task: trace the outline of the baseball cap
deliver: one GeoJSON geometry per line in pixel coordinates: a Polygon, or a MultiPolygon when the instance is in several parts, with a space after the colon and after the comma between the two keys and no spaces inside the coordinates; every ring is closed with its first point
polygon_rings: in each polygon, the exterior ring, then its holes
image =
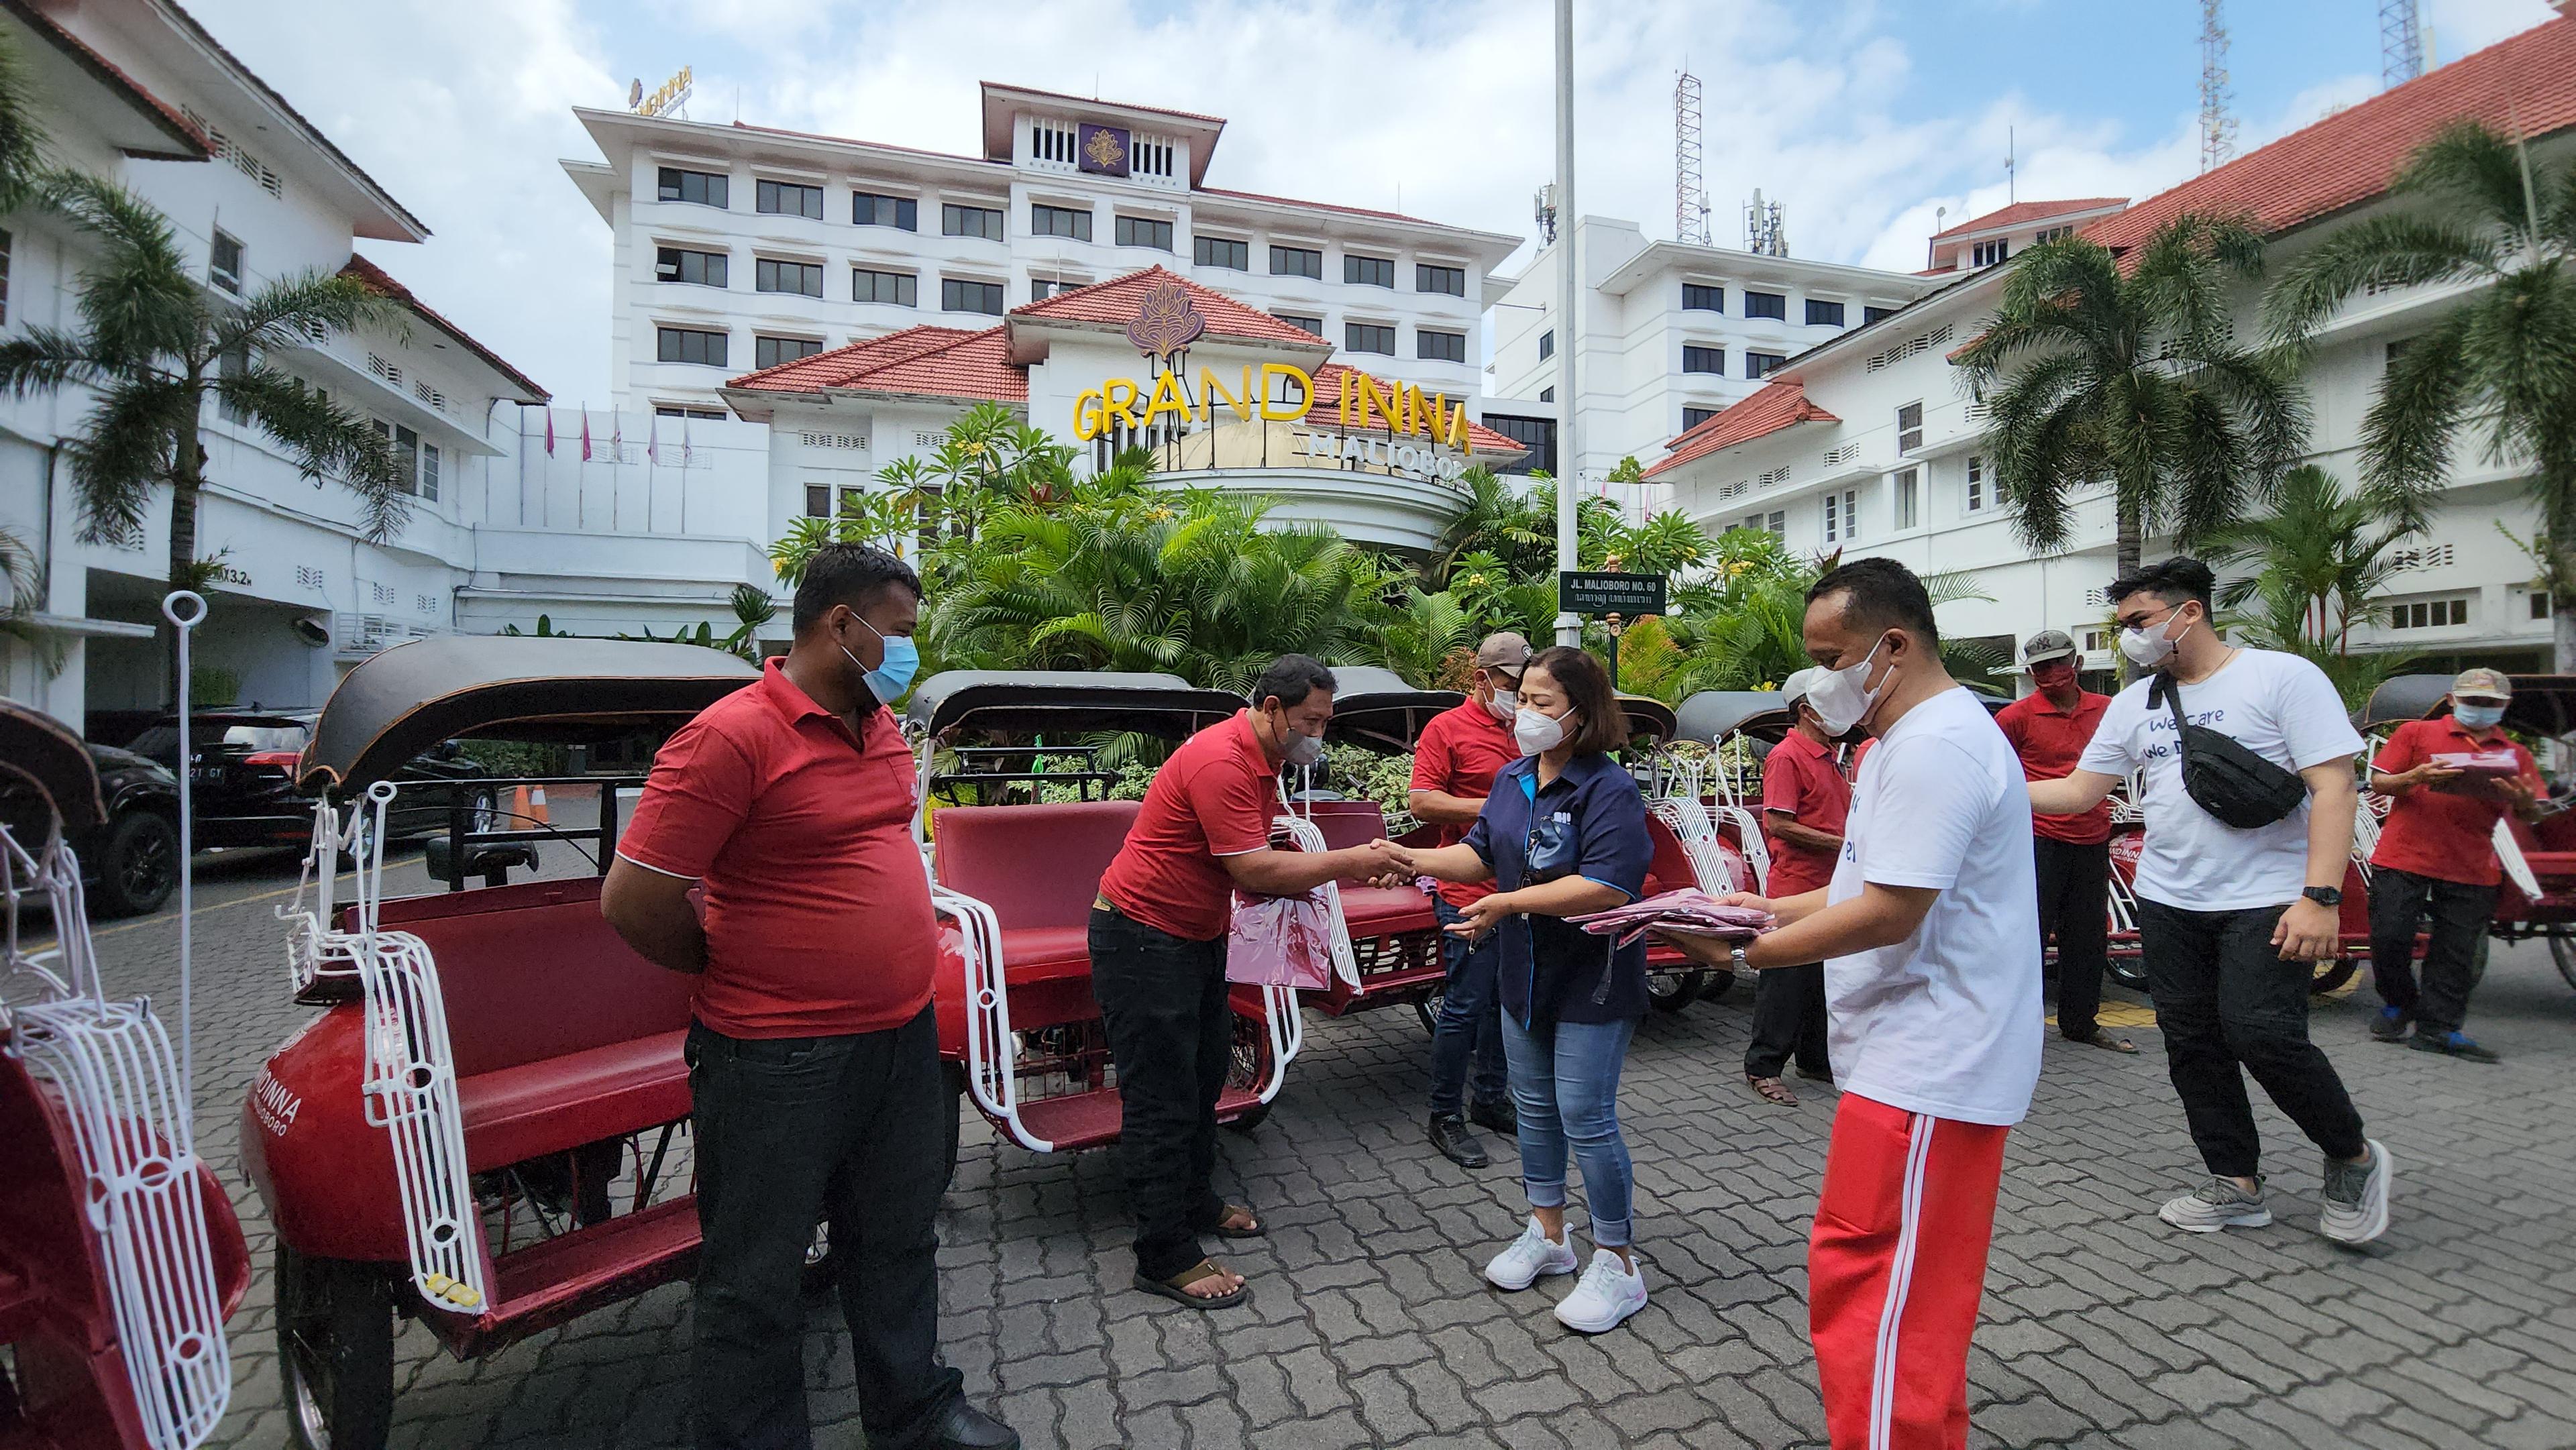
{"type": "Polygon", "coordinates": [[[2454,698],[2475,698],[2508,702],[2512,696],[2512,688],[2508,677],[2498,670],[2484,667],[2475,667],[2463,671],[2455,677],[2450,692],[2454,698]]]}
{"type": "Polygon", "coordinates": [[[1819,668],[1813,666],[1800,669],[1790,674],[1780,687],[1784,705],[1793,705],[1809,693],[1821,672],[1819,668]]]}
{"type": "Polygon", "coordinates": [[[2031,636],[2025,643],[2022,650],[2023,663],[2027,666],[2073,656],[2078,652],[2075,642],[2067,633],[2057,630],[2044,630],[2031,636]]]}
{"type": "Polygon", "coordinates": [[[1524,637],[1514,632],[1499,632],[1489,636],[1481,642],[1473,658],[1477,667],[1505,671],[1517,678],[1526,666],[1531,655],[1530,647],[1524,637]]]}

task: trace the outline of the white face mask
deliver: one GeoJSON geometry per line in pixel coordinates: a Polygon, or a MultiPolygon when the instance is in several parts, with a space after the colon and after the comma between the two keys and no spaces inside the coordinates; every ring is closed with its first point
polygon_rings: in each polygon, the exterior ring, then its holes
{"type": "Polygon", "coordinates": [[[1566,735],[1565,718],[1548,716],[1530,707],[1517,707],[1514,718],[1515,741],[1525,754],[1538,755],[1559,745],[1566,735]]]}
{"type": "Polygon", "coordinates": [[[1510,690],[1496,689],[1488,707],[1497,719],[1505,723],[1514,722],[1517,707],[1516,693],[1510,690]]]}
{"type": "MultiPolygon", "coordinates": [[[[2176,650],[2176,640],[2157,629],[2130,628],[2122,631],[2120,639],[2121,650],[2132,662],[2145,669],[2153,669],[2163,664],[2176,650]]],[[[2172,622],[2169,618],[2165,627],[2169,629],[2172,622]]],[[[2187,624],[2183,633],[2189,633],[2187,624]]]]}
{"type": "Polygon", "coordinates": [[[1323,758],[1325,743],[1322,738],[1305,734],[1294,729],[1285,727],[1282,744],[1283,758],[1287,765],[1301,768],[1312,765],[1323,758]]]}
{"type": "Polygon", "coordinates": [[[2500,724],[2507,708],[2503,705],[2487,704],[2473,704],[2459,702],[2454,704],[2453,713],[2456,720],[2465,727],[2472,729],[2488,729],[2500,724]]]}
{"type": "Polygon", "coordinates": [[[1845,668],[1825,671],[1811,684],[1804,699],[1829,736],[1839,737],[1863,721],[1888,685],[1892,670],[1873,688],[1865,686],[1869,669],[1886,640],[1884,635],[1861,662],[1845,668]]]}

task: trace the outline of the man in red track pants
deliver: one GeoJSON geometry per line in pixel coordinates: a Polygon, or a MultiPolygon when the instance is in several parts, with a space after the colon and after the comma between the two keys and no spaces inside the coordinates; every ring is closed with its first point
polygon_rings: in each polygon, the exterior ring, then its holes
{"type": "MultiPolygon", "coordinates": [[[[1825,960],[1831,1059],[1842,1091],[1809,1251],[1810,1321],[1830,1439],[1836,1450],[1956,1450],[1968,1429],[1966,1358],[1982,1289],[2007,1129],[2026,1115],[2037,1076],[2044,1029],[2028,791],[2017,755],[1981,705],[1943,669],[1929,598],[1920,580],[1891,559],[1864,559],[1829,572],[1809,593],[1803,643],[1823,670],[1806,699],[1831,734],[1865,725],[1878,742],[1862,761],[1831,884],[1791,898],[1728,898],[1770,909],[1782,924],[1743,949],[1741,963],[1758,969],[1825,960]]],[[[1728,949],[1710,940],[1677,938],[1694,956],[1723,961],[1728,949]]]]}

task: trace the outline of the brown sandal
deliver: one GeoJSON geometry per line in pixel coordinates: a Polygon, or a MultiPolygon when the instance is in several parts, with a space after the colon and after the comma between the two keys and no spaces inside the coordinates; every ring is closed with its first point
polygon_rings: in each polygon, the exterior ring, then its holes
{"type": "Polygon", "coordinates": [[[1238,1240],[1264,1237],[1267,1231],[1249,1208],[1227,1203],[1217,1222],[1206,1231],[1225,1239],[1238,1240]],[[1239,1215],[1243,1221],[1240,1226],[1232,1222],[1239,1215]]]}
{"type": "Polygon", "coordinates": [[[1230,1307],[1248,1300],[1252,1289],[1249,1283],[1240,1285],[1228,1293],[1216,1295],[1200,1295],[1190,1292],[1190,1287],[1213,1278],[1223,1279],[1227,1272],[1211,1260],[1203,1259],[1196,1264],[1167,1280],[1152,1280],[1139,1271],[1133,1278],[1134,1288],[1202,1310],[1230,1307]]]}
{"type": "Polygon", "coordinates": [[[1748,1074],[1745,1079],[1748,1086],[1765,1101],[1775,1105],[1790,1106],[1796,1105],[1799,1099],[1780,1077],[1755,1077],[1748,1074]]]}
{"type": "Polygon", "coordinates": [[[2129,1039],[2107,1036],[2098,1030],[2087,1038],[2068,1038],[2072,1042],[2121,1054],[2134,1055],[2139,1050],[2129,1039]]]}

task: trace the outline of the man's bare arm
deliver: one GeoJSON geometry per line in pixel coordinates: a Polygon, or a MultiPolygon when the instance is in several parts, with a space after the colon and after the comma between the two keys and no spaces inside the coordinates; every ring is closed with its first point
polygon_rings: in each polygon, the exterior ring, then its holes
{"type": "Polygon", "coordinates": [[[697,882],[643,867],[621,856],[613,859],[601,891],[601,913],[621,938],[643,958],[669,970],[693,974],[704,972],[706,964],[705,938],[695,911],[687,896],[697,882]]]}

